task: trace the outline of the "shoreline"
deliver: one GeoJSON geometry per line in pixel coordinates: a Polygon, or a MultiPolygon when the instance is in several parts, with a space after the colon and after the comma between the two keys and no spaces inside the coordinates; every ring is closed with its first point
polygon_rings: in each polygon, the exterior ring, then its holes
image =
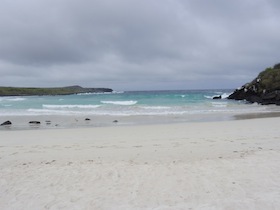
{"type": "Polygon", "coordinates": [[[68,129],[50,129],[6,131],[1,131],[0,148],[0,209],[118,209],[242,209],[280,209],[279,191],[280,187],[280,168],[279,164],[280,152],[280,144],[279,117],[265,118],[216,122],[200,122],[171,124],[103,127],[68,129]]]}
{"type": "Polygon", "coordinates": [[[229,121],[264,118],[280,117],[280,113],[277,109],[274,111],[267,112],[245,113],[241,114],[225,113],[202,114],[182,115],[146,115],[124,116],[110,116],[106,115],[102,116],[90,115],[35,115],[13,116],[5,116],[0,118],[0,124],[6,121],[11,121],[13,125],[0,126],[0,131],[11,130],[22,130],[55,129],[68,129],[85,128],[127,126],[150,125],[173,124],[191,123],[198,122],[214,122],[229,121]],[[30,124],[29,121],[37,121],[41,124],[30,124]]]}
{"type": "Polygon", "coordinates": [[[268,113],[253,113],[243,114],[239,114],[234,116],[235,120],[242,120],[251,119],[266,118],[280,117],[280,112],[270,112],[268,113]]]}
{"type": "MultiPolygon", "coordinates": [[[[227,121],[205,122],[176,123],[168,124],[146,124],[142,125],[126,126],[96,127],[64,128],[59,129],[15,130],[14,132],[6,131],[1,132],[3,137],[0,141],[0,149],[5,149],[5,145],[8,146],[25,145],[29,146],[34,145],[50,145],[63,144],[67,145],[76,144],[85,145],[93,143],[100,144],[111,142],[112,143],[121,140],[127,140],[119,142],[127,146],[127,144],[144,143],[150,144],[149,140],[166,143],[166,142],[179,140],[180,141],[184,140],[213,139],[208,142],[223,141],[224,139],[227,143],[232,138],[238,140],[237,136],[243,136],[242,140],[249,140],[253,142],[257,141],[261,141],[274,135],[276,139],[280,139],[280,136],[275,135],[279,134],[277,123],[280,122],[280,117],[272,117],[270,118],[266,118],[248,119],[227,121]],[[246,136],[252,139],[245,139],[246,136]]],[[[234,148],[220,148],[227,151],[231,151],[234,148]]],[[[187,160],[192,158],[193,154],[188,154],[187,160]]],[[[63,154],[71,158],[72,154],[63,154]]],[[[208,145],[200,145],[206,149],[208,145]]],[[[274,150],[273,148],[269,148],[269,145],[266,146],[270,150],[274,150]]],[[[200,154],[204,156],[208,154],[200,154]]],[[[230,155],[236,156],[234,153],[230,155]]],[[[0,160],[4,160],[2,156],[0,160]]],[[[187,144],[192,143],[187,141],[187,144]]],[[[40,154],[44,156],[46,154],[40,154]]]]}

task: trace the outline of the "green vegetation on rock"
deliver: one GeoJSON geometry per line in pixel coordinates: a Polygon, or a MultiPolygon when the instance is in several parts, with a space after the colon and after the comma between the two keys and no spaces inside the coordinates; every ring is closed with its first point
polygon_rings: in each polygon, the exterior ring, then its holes
{"type": "Polygon", "coordinates": [[[276,64],[274,68],[268,68],[264,71],[260,73],[257,79],[259,79],[259,82],[260,90],[268,90],[272,91],[276,90],[280,90],[280,65],[278,64],[277,66],[276,64]],[[275,68],[276,67],[278,68],[275,68]]]}
{"type": "Polygon", "coordinates": [[[256,78],[251,82],[244,85],[239,89],[235,90],[235,92],[228,97],[229,99],[242,100],[246,100],[250,102],[255,102],[263,104],[275,104],[280,105],[280,63],[276,65],[272,68],[268,68],[260,73],[257,78],[256,78]]]}

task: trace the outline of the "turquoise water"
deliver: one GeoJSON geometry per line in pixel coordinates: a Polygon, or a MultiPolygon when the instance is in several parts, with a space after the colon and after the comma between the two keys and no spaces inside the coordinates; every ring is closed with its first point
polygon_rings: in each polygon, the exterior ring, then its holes
{"type": "Polygon", "coordinates": [[[123,92],[118,92],[103,94],[84,94],[60,96],[39,96],[17,97],[0,97],[0,116],[51,115],[75,115],[118,116],[157,116],[180,115],[186,115],[218,113],[229,113],[236,114],[250,112],[261,112],[266,110],[263,106],[246,104],[245,102],[239,102],[225,99],[233,90],[181,90],[179,91],[145,91],[123,92]],[[212,96],[222,95],[222,100],[213,100],[212,96]]]}

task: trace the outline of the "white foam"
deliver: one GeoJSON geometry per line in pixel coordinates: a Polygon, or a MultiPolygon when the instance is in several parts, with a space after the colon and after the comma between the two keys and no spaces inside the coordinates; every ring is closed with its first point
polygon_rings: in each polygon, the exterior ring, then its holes
{"type": "Polygon", "coordinates": [[[218,96],[216,95],[210,96],[204,95],[205,98],[209,99],[213,99],[214,96],[218,96]]]}
{"type": "Polygon", "coordinates": [[[84,109],[94,109],[100,107],[100,105],[53,105],[43,104],[42,107],[48,109],[71,109],[75,108],[84,109]]]}
{"type": "Polygon", "coordinates": [[[137,104],[137,101],[101,101],[101,103],[106,104],[120,105],[124,105],[128,106],[129,105],[133,105],[137,104]]]}
{"type": "Polygon", "coordinates": [[[217,107],[222,108],[223,107],[227,107],[228,103],[227,105],[227,102],[213,102],[211,103],[213,107],[217,107]]]}
{"type": "Polygon", "coordinates": [[[213,99],[215,97],[221,96],[222,100],[223,99],[229,98],[227,97],[232,93],[221,93],[218,95],[214,95],[210,96],[208,95],[204,95],[205,98],[209,99],[213,99]]]}
{"type": "Polygon", "coordinates": [[[81,112],[74,111],[58,110],[42,109],[27,109],[27,111],[29,114],[36,115],[50,115],[54,114],[61,115],[70,115],[81,114],[81,112]]]}
{"type": "Polygon", "coordinates": [[[171,109],[171,107],[163,106],[141,106],[140,108],[146,109],[149,110],[149,109],[154,110],[158,110],[171,109]]]}
{"type": "Polygon", "coordinates": [[[224,93],[221,95],[222,99],[224,99],[228,98],[231,93],[224,93]]]}
{"type": "Polygon", "coordinates": [[[123,94],[125,92],[123,91],[114,91],[111,93],[116,94],[123,94]]]}
{"type": "Polygon", "coordinates": [[[0,101],[23,101],[27,99],[25,98],[19,97],[13,98],[15,97],[2,97],[4,98],[0,98],[0,101]]]}
{"type": "Polygon", "coordinates": [[[76,95],[101,95],[116,94],[122,94],[125,92],[123,91],[113,91],[111,92],[99,92],[95,93],[93,92],[79,93],[76,95]]]}

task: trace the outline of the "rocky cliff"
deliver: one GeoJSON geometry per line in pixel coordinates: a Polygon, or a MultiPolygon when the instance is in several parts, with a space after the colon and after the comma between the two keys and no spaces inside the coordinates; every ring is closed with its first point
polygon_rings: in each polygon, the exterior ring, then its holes
{"type": "Polygon", "coordinates": [[[243,100],[254,103],[255,102],[265,105],[269,104],[273,104],[280,105],[280,63],[276,65],[272,68],[268,68],[260,73],[253,81],[244,85],[240,88],[234,91],[234,93],[229,96],[228,99],[243,100]]]}

